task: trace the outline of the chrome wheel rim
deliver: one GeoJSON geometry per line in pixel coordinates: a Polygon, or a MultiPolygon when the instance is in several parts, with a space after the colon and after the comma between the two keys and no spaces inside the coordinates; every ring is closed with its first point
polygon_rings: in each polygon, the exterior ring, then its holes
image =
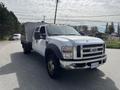
{"type": "Polygon", "coordinates": [[[50,60],[49,62],[48,60],[48,70],[52,75],[55,67],[53,61],[54,60],[50,60]]]}

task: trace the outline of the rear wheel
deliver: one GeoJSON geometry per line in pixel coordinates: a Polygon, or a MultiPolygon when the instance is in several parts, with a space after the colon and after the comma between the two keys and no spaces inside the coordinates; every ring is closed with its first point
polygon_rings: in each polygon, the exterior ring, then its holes
{"type": "Polygon", "coordinates": [[[31,53],[31,50],[24,48],[23,50],[24,54],[28,54],[31,53]]]}
{"type": "Polygon", "coordinates": [[[55,54],[48,54],[46,60],[46,65],[48,73],[50,77],[55,79],[56,78],[59,76],[61,70],[60,69],[59,59],[57,58],[55,54]]]}
{"type": "Polygon", "coordinates": [[[31,50],[30,46],[26,44],[22,44],[24,54],[27,54],[31,53],[31,50]]]}

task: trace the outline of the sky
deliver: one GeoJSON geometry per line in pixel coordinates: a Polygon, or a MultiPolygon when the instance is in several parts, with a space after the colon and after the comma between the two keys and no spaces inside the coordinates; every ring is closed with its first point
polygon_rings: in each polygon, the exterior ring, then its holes
{"type": "MultiPolygon", "coordinates": [[[[85,24],[87,23],[92,25],[97,24],[101,25],[101,26],[106,24],[106,22],[111,22],[109,21],[118,22],[120,21],[120,0],[59,0],[58,7],[57,19],[57,23],[77,24],[85,24]],[[89,22],[92,21],[92,23],[89,22]],[[98,22],[99,21],[101,22],[98,22]]],[[[0,0],[0,2],[3,2],[7,8],[11,11],[13,11],[18,18],[20,22],[32,22],[30,21],[38,22],[42,20],[43,20],[44,15],[47,22],[53,22],[55,9],[56,0],[0,0]]]]}

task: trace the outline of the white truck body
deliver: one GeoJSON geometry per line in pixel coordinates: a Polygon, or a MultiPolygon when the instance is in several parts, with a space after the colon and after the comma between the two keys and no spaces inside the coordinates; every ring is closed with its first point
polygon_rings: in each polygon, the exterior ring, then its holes
{"type": "MultiPolygon", "coordinates": [[[[29,23],[25,24],[26,42],[30,42],[31,44],[31,49],[37,52],[46,58],[50,54],[55,54],[55,57],[59,58],[60,67],[64,68],[65,69],[80,69],[91,68],[95,68],[105,63],[106,61],[105,46],[105,42],[101,39],[94,37],[85,36],[75,35],[63,35],[49,35],[49,28],[52,27],[57,27],[58,25],[58,28],[64,27],[72,30],[74,30],[70,28],[70,27],[62,25],[43,24],[41,24],[43,23],[29,23]],[[43,33],[39,36],[39,34],[41,32],[43,33]],[[47,52],[50,52],[51,50],[52,52],[48,54],[47,52]],[[42,32],[43,29],[44,32],[42,32]],[[39,29],[36,29],[37,28],[39,29]]],[[[23,49],[26,50],[27,50],[25,45],[26,43],[21,41],[23,46],[23,49]]],[[[53,33],[56,32],[55,30],[53,33]]],[[[28,44],[27,47],[29,47],[28,44]]],[[[57,31],[57,28],[56,29],[57,31]]],[[[59,30],[58,31],[59,33],[59,30]]],[[[76,34],[76,31],[75,32],[76,34]]]]}

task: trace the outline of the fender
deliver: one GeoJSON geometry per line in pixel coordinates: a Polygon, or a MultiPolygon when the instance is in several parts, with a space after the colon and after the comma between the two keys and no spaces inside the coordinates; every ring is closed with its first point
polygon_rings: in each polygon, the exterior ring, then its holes
{"type": "Polygon", "coordinates": [[[48,44],[45,51],[45,56],[47,52],[47,50],[52,50],[56,56],[60,59],[63,59],[63,56],[61,52],[58,47],[59,46],[57,46],[54,44],[48,44]]]}

